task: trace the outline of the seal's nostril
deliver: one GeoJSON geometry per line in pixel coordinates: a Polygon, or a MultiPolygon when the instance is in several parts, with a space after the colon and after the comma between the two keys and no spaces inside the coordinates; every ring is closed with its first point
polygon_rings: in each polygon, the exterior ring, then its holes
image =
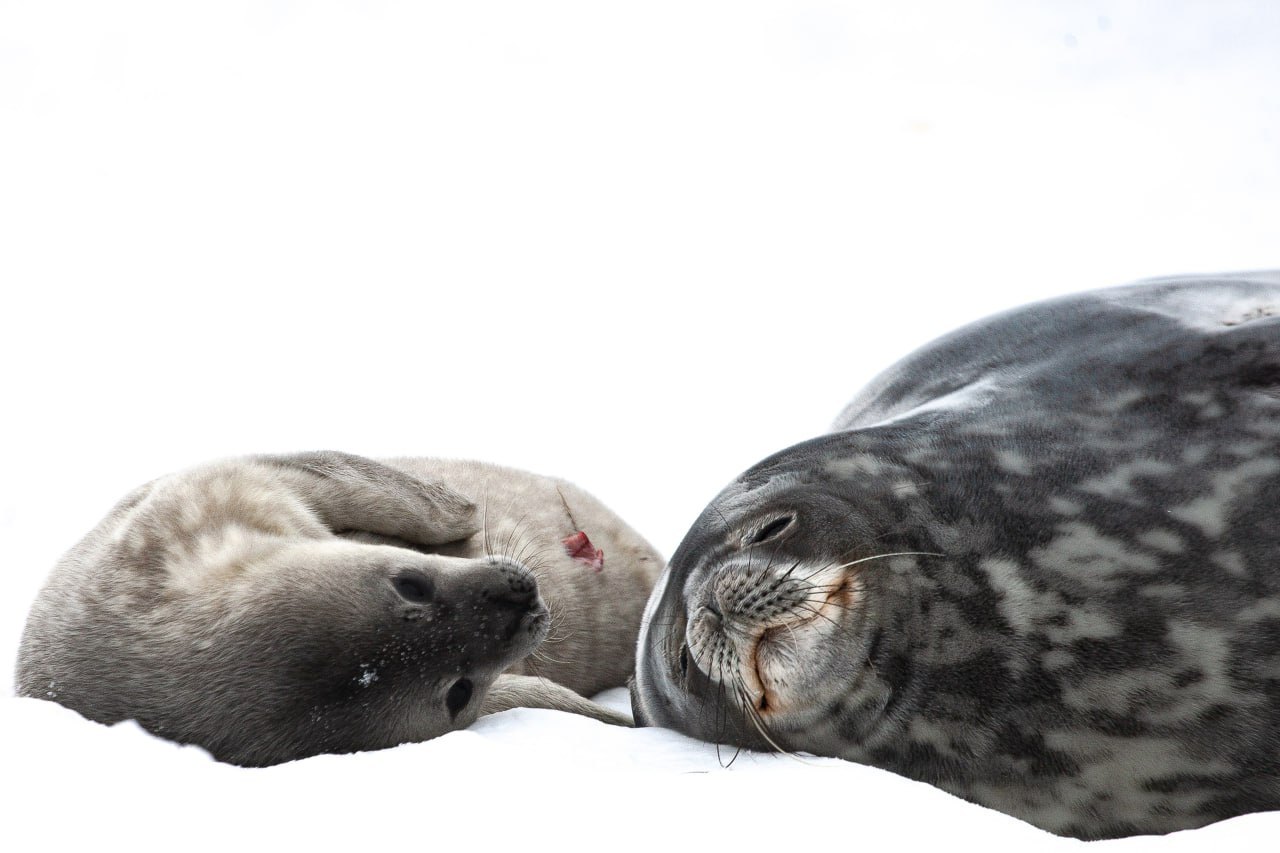
{"type": "Polygon", "coordinates": [[[434,585],[431,579],[418,572],[402,572],[391,579],[392,586],[399,595],[406,601],[413,604],[422,604],[429,603],[434,597],[434,585]]]}

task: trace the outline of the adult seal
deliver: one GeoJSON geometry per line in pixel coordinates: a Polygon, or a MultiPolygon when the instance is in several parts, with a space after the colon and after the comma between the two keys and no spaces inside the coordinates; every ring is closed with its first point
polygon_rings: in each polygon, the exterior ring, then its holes
{"type": "Polygon", "coordinates": [[[670,727],[716,742],[846,758],[903,774],[1062,835],[1093,839],[1177,830],[1280,805],[1280,354],[1280,274],[1266,273],[1163,280],[1051,300],[975,323],[928,345],[879,376],[841,414],[832,432],[782,451],[749,469],[712,501],[683,540],[650,599],[640,638],[632,707],[638,723],[670,727]]]}
{"type": "Polygon", "coordinates": [[[57,565],[31,610],[18,654],[17,693],[55,701],[103,723],[133,718],[154,734],[204,747],[220,760],[245,765],[267,765],[317,754],[375,749],[424,740],[470,724],[479,715],[518,706],[563,709],[621,725],[630,721],[582,696],[627,681],[643,605],[663,562],[648,544],[592,496],[564,481],[482,463],[426,459],[375,460],[332,452],[227,459],[161,478],[131,493],[57,565]]]}

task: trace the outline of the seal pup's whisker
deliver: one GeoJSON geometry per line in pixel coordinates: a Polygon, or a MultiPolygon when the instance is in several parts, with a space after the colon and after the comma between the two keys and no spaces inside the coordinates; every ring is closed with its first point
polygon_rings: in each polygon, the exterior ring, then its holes
{"type": "Polygon", "coordinates": [[[515,560],[514,550],[514,546],[522,532],[522,528],[528,517],[528,513],[520,516],[508,532],[508,534],[503,544],[501,553],[504,558],[515,560]]]}

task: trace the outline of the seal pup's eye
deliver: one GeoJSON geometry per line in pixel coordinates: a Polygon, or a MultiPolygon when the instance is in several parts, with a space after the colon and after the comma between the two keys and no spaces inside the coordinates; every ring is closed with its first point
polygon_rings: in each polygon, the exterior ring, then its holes
{"type": "Polygon", "coordinates": [[[748,546],[760,544],[777,536],[790,526],[794,520],[794,515],[785,515],[770,522],[748,535],[745,542],[748,546]]]}
{"type": "Polygon", "coordinates": [[[470,700],[473,692],[472,684],[468,678],[459,678],[450,688],[445,697],[446,706],[451,716],[455,717],[466,707],[470,700]]]}
{"type": "Polygon", "coordinates": [[[682,643],[679,653],[678,662],[679,671],[682,678],[687,676],[688,664],[688,647],[687,643],[682,643]]]}
{"type": "Polygon", "coordinates": [[[392,585],[397,593],[405,600],[414,604],[422,604],[430,602],[434,596],[434,586],[431,580],[425,576],[417,573],[404,572],[392,578],[392,585]]]}

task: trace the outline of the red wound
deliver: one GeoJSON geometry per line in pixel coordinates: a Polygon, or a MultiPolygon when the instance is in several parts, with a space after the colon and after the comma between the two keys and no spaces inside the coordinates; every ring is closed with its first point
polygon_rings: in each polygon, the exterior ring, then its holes
{"type": "Polygon", "coordinates": [[[596,572],[600,572],[603,567],[604,555],[602,550],[595,547],[591,542],[585,532],[580,531],[561,540],[566,552],[571,558],[588,566],[596,572]]]}

